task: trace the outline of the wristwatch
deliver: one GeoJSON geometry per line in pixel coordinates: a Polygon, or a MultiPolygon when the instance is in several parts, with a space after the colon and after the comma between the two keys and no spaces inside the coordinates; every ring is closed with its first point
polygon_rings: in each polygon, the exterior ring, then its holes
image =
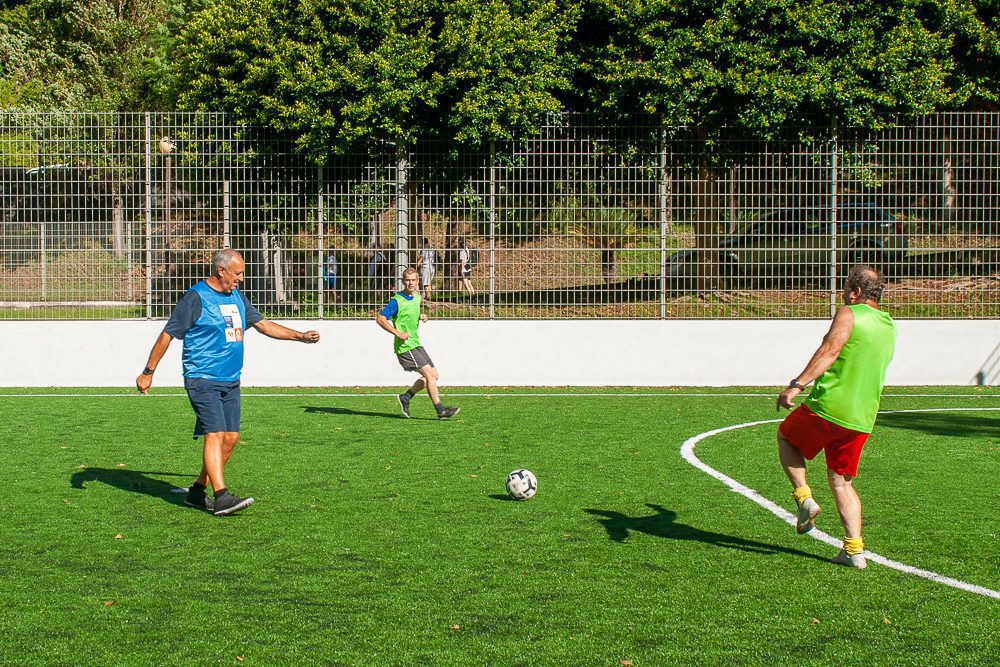
{"type": "Polygon", "coordinates": [[[145,366],[142,372],[143,375],[153,375],[155,371],[155,369],[153,369],[147,366],[146,368],[145,366]]]}
{"type": "Polygon", "coordinates": [[[799,382],[798,378],[794,378],[788,385],[788,388],[792,388],[805,389],[806,387],[799,382]]]}

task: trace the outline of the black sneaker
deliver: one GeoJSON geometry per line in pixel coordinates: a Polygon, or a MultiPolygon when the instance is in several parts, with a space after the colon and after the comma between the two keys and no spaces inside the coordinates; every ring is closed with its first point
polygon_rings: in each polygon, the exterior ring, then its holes
{"type": "Polygon", "coordinates": [[[454,416],[459,413],[460,409],[459,407],[448,407],[442,409],[438,414],[438,419],[448,419],[454,416]]]}
{"type": "Polygon", "coordinates": [[[405,418],[410,418],[409,403],[410,405],[411,398],[404,393],[397,395],[397,399],[402,413],[405,418]]]}
{"type": "Polygon", "coordinates": [[[186,505],[208,511],[214,511],[214,502],[212,498],[208,497],[204,490],[198,491],[194,489],[190,489],[186,495],[184,501],[186,505]]]}
{"type": "Polygon", "coordinates": [[[239,511],[251,505],[254,501],[253,497],[241,498],[228,492],[215,498],[213,514],[217,516],[228,515],[239,511]]]}

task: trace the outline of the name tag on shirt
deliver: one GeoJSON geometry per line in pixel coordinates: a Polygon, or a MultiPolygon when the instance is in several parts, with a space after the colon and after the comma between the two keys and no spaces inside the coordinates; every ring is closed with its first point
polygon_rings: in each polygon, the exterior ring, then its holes
{"type": "Polygon", "coordinates": [[[219,308],[225,323],[225,336],[227,342],[241,342],[243,338],[243,323],[240,315],[238,306],[234,304],[220,304],[219,308]]]}

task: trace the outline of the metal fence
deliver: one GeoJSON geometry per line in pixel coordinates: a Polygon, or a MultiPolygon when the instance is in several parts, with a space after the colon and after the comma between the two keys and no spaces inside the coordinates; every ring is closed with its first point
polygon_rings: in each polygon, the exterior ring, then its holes
{"type": "Polygon", "coordinates": [[[403,266],[418,266],[427,303],[436,318],[827,318],[839,302],[842,277],[854,262],[874,264],[891,278],[883,303],[894,316],[908,318],[1000,318],[1000,221],[1000,114],[990,113],[939,114],[874,135],[821,127],[807,139],[764,143],[714,138],[691,128],[664,128],[654,117],[619,119],[579,115],[554,116],[535,137],[454,156],[430,142],[406,146],[375,138],[361,155],[331,155],[322,168],[310,165],[282,138],[232,123],[222,114],[0,113],[0,319],[164,318],[185,288],[208,273],[208,259],[221,246],[237,247],[247,259],[246,292],[267,316],[289,318],[368,318],[396,290],[403,266]]]}

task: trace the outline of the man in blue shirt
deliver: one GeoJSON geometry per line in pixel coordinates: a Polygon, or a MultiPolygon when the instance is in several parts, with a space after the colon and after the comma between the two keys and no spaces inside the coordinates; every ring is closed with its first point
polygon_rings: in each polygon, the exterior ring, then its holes
{"type": "Polygon", "coordinates": [[[240,376],[243,364],[243,339],[245,330],[251,327],[271,338],[313,343],[320,339],[317,331],[299,332],[265,319],[237,288],[244,278],[245,263],[240,253],[228,248],[217,252],[212,261],[213,275],[198,283],[183,295],[151,351],[145,368],[136,380],[137,389],[144,394],[148,392],[156,368],[174,338],[181,338],[184,342],[182,360],[185,388],[196,415],[194,438],[204,435],[203,468],[186,496],[186,504],[212,511],[216,515],[228,515],[243,509],[254,502],[253,497],[241,498],[228,492],[222,472],[240,436],[240,376]],[[214,502],[205,494],[209,483],[214,491],[214,502]]]}

